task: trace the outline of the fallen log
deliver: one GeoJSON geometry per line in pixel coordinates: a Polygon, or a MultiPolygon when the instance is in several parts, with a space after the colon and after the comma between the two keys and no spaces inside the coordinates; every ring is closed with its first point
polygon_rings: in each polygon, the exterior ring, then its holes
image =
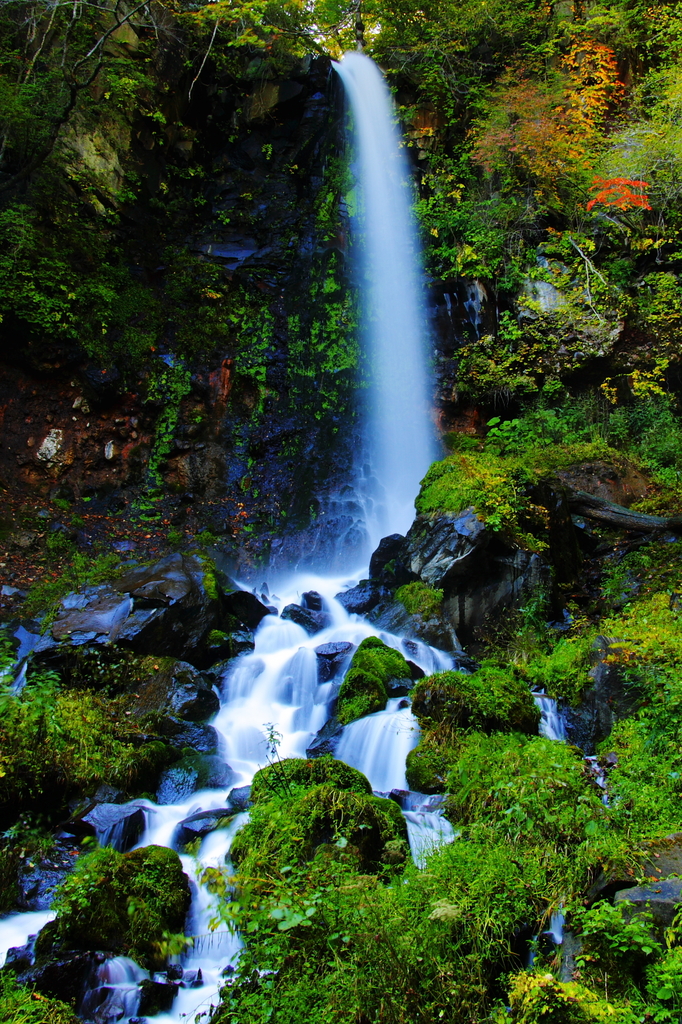
{"type": "Polygon", "coordinates": [[[636,532],[655,533],[670,532],[682,534],[682,516],[664,517],[635,512],[627,508],[582,491],[569,492],[568,500],[571,513],[621,529],[636,532]]]}

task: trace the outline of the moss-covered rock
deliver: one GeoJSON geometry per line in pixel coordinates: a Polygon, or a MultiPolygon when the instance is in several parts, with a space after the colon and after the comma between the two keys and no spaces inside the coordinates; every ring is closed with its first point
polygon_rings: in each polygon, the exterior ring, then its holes
{"type": "Polygon", "coordinates": [[[316,759],[291,758],[278,761],[261,769],[255,774],[251,787],[250,798],[255,804],[264,802],[275,796],[294,796],[299,788],[309,789],[322,784],[327,784],[339,790],[349,790],[357,793],[370,795],[372,791],[370,783],[361,772],[327,755],[316,759]]]}
{"type": "Polygon", "coordinates": [[[129,956],[148,969],[160,969],[166,960],[163,951],[164,935],[182,933],[191,898],[188,880],[182,869],[180,859],[174,851],[158,846],[151,846],[122,854],[106,847],[80,858],[73,873],[60,885],[54,905],[57,912],[56,920],[44,928],[37,941],[36,951],[40,959],[48,957],[56,950],[73,949],[104,950],[129,956]]]}
{"type": "Polygon", "coordinates": [[[408,753],[406,761],[406,775],[408,784],[411,790],[428,794],[444,792],[446,788],[447,773],[452,766],[454,755],[450,749],[433,741],[431,733],[426,733],[422,737],[419,744],[408,753]]]}
{"type": "Polygon", "coordinates": [[[539,843],[556,848],[572,849],[584,842],[587,836],[599,836],[607,814],[596,787],[588,775],[580,752],[569,746],[545,738],[499,733],[489,736],[472,731],[460,742],[455,763],[447,779],[449,794],[445,804],[448,818],[459,825],[476,825],[498,835],[500,841],[539,843]]]}
{"type": "Polygon", "coordinates": [[[412,708],[421,725],[427,728],[436,723],[446,723],[452,727],[472,727],[486,731],[499,730],[514,730],[531,734],[536,732],[540,717],[540,713],[525,683],[512,668],[502,668],[492,664],[484,664],[480,669],[469,675],[453,671],[438,673],[418,681],[413,692],[412,708]]]}
{"type": "Polygon", "coordinates": [[[353,860],[358,870],[367,873],[377,872],[385,863],[396,863],[396,843],[407,854],[407,835],[404,819],[398,807],[393,802],[348,789],[340,790],[328,784],[321,784],[305,791],[293,799],[278,796],[267,802],[261,801],[252,809],[250,820],[236,836],[231,849],[231,856],[237,866],[241,885],[258,888],[261,882],[287,865],[303,864],[318,856],[341,856],[353,860]]]}
{"type": "Polygon", "coordinates": [[[355,653],[340,689],[337,713],[339,720],[344,724],[383,709],[388,698],[386,686],[390,679],[411,678],[410,669],[403,655],[388,646],[377,637],[369,637],[362,641],[355,653]]]}

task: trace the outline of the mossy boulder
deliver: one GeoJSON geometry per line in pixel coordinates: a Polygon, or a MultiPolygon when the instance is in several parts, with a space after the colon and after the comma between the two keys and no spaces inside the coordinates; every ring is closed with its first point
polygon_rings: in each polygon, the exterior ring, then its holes
{"type": "Polygon", "coordinates": [[[418,681],[413,692],[412,708],[422,727],[428,728],[438,723],[460,728],[472,727],[484,731],[518,731],[530,734],[536,733],[540,719],[540,712],[533,699],[526,683],[511,669],[488,664],[471,674],[449,671],[435,674],[418,681]]]}
{"type": "Polygon", "coordinates": [[[164,935],[182,933],[191,898],[189,884],[177,853],[164,847],[150,846],[123,854],[108,848],[98,849],[80,859],[73,872],[59,887],[54,905],[58,917],[41,931],[36,944],[38,959],[48,959],[59,950],[101,950],[128,956],[150,970],[163,968],[165,957],[162,950],[164,935]]]}
{"type": "Polygon", "coordinates": [[[256,804],[269,800],[274,796],[293,796],[299,788],[309,789],[322,784],[330,785],[339,790],[348,790],[361,794],[371,795],[372,791],[370,783],[364,775],[356,769],[329,756],[325,756],[315,759],[291,758],[282,760],[259,770],[254,777],[249,798],[256,804]]]}
{"type": "Polygon", "coordinates": [[[327,783],[309,789],[292,799],[276,797],[267,802],[260,802],[252,809],[250,820],[236,836],[231,849],[231,856],[237,867],[242,886],[256,886],[283,867],[309,862],[317,857],[331,857],[351,860],[356,869],[365,873],[377,872],[386,864],[403,863],[407,858],[407,835],[405,821],[397,805],[393,802],[348,789],[340,790],[327,783]],[[403,852],[402,860],[395,856],[399,848],[403,852]]]}
{"type": "Polygon", "coordinates": [[[337,710],[337,715],[342,724],[346,724],[356,719],[383,709],[388,698],[387,683],[392,679],[411,679],[410,667],[401,653],[389,647],[377,637],[369,637],[362,641],[355,653],[340,689],[337,710]]]}
{"type": "Polygon", "coordinates": [[[452,766],[454,757],[453,751],[432,741],[431,734],[427,733],[422,736],[419,744],[408,753],[406,761],[406,775],[409,788],[417,792],[430,794],[444,792],[446,788],[447,774],[452,766]]]}

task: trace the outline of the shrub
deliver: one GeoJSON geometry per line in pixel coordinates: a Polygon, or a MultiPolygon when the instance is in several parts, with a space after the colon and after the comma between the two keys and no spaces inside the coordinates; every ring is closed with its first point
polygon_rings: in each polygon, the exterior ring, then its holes
{"type": "Polygon", "coordinates": [[[446,805],[448,817],[459,824],[486,824],[502,840],[532,842],[544,841],[558,847],[575,846],[600,833],[600,825],[607,813],[593,785],[588,781],[582,760],[571,747],[540,737],[528,738],[518,735],[472,733],[462,740],[456,762],[448,777],[449,796],[446,805]]]}

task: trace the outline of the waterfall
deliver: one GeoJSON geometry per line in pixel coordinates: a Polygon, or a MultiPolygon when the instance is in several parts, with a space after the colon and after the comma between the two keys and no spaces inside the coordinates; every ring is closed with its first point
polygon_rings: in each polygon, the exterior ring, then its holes
{"type": "Polygon", "coordinates": [[[368,447],[371,467],[377,483],[375,522],[367,524],[375,544],[383,536],[395,532],[404,533],[412,522],[419,483],[436,454],[429,411],[429,393],[424,331],[425,317],[418,273],[418,248],[416,230],[410,207],[411,189],[407,164],[395,123],[395,115],[388,88],[377,66],[365,55],[351,51],[335,66],[348,96],[354,122],[357,157],[355,168],[359,195],[357,237],[360,255],[364,318],[371,361],[370,406],[368,421],[368,447]]]}
{"type": "MultiPolygon", "coordinates": [[[[279,757],[304,757],[312,740],[332,715],[347,661],[332,678],[321,671],[317,649],[336,643],[350,650],[368,636],[378,636],[391,647],[404,651],[425,675],[453,667],[452,656],[413,640],[406,648],[401,637],[380,630],[359,616],[348,614],[334,596],[358,579],[298,575],[287,582],[279,578],[277,588],[282,596],[269,599],[279,612],[288,604],[298,604],[303,593],[315,589],[322,597],[326,625],[311,637],[299,624],[268,614],[256,629],[254,650],[231,661],[221,680],[221,708],[212,723],[220,740],[220,753],[233,772],[231,788],[200,790],[164,806],[145,799],[130,802],[144,813],[146,828],[138,846],[156,844],[183,850],[179,837],[199,812],[216,812],[216,824],[192,857],[182,854],[183,868],[192,881],[193,899],[188,926],[191,947],[165,978],[161,973],[150,980],[171,984],[172,1009],[154,1017],[155,1024],[174,1024],[211,1016],[220,999],[220,989],[238,961],[242,941],[222,924],[215,929],[213,898],[201,881],[205,867],[230,867],[230,847],[235,834],[248,818],[231,789],[241,789],[272,756],[272,734],[279,735],[279,757]]],[[[416,237],[410,211],[410,184],[388,90],[377,67],[366,57],[351,52],[336,67],[350,98],[357,134],[362,240],[363,276],[366,285],[365,312],[373,360],[372,409],[367,423],[370,473],[363,466],[358,483],[369,475],[375,480],[375,493],[365,493],[377,511],[368,527],[374,542],[390,532],[406,531],[413,518],[413,503],[420,482],[435,452],[430,424],[423,333],[424,315],[419,288],[416,237]]],[[[406,698],[392,698],[385,709],[346,726],[336,756],[366,773],[374,790],[399,800],[404,810],[413,858],[422,867],[433,848],[457,838],[435,798],[407,791],[404,759],[419,739],[419,728],[406,698]]],[[[136,1019],[139,981],[149,976],[127,958],[114,957],[101,966],[87,994],[84,1013],[106,1021],[136,1019]]],[[[15,915],[0,923],[0,957],[10,945],[22,944],[54,915],[50,913],[15,915]]],[[[100,842],[121,843],[116,826],[99,832],[100,842]]]]}

